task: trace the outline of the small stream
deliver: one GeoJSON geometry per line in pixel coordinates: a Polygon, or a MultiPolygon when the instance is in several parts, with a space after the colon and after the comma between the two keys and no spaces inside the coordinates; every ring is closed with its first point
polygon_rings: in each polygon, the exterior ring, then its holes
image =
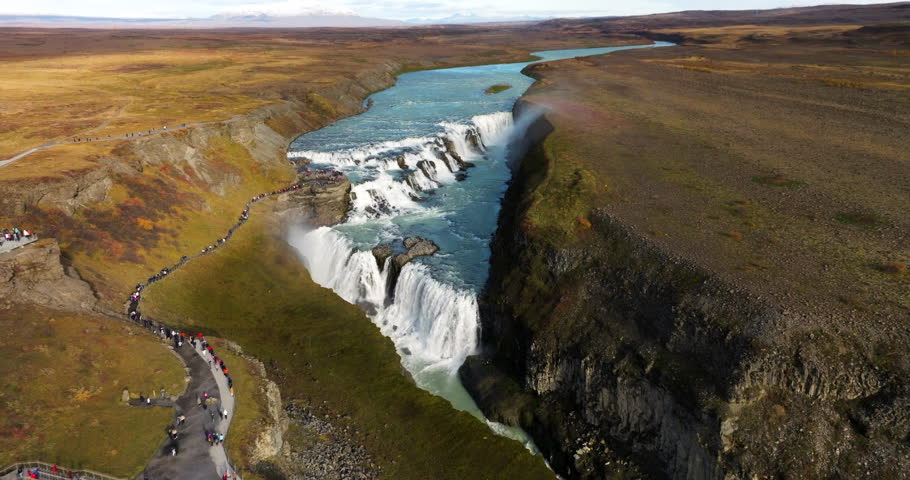
{"type": "MultiPolygon", "coordinates": [[[[460,382],[456,372],[466,358],[477,350],[480,327],[477,298],[488,277],[491,238],[496,228],[501,201],[511,175],[506,161],[510,140],[524,133],[511,117],[513,104],[535,81],[519,73],[529,62],[422,71],[401,75],[395,86],[371,96],[372,106],[365,113],[338,121],[324,128],[298,137],[291,145],[288,157],[310,160],[310,168],[328,167],[344,171],[352,181],[352,208],[345,223],[336,226],[291,231],[289,242],[297,248],[314,281],[331,289],[347,301],[363,307],[380,330],[394,342],[402,362],[421,388],[447,399],[455,407],[486,421],[460,382]],[[400,247],[403,237],[422,236],[436,243],[440,250],[432,257],[419,257],[403,267],[392,294],[386,286],[388,268],[380,269],[370,249],[380,244],[393,243],[400,247]],[[493,84],[509,84],[511,88],[495,95],[483,92],[493,84]],[[462,162],[475,164],[462,172],[462,162]]],[[[620,50],[672,45],[661,41],[653,45],[534,52],[543,61],[602,54],[620,50]]],[[[523,442],[533,451],[533,445],[522,431],[487,421],[496,432],[523,442]]]]}

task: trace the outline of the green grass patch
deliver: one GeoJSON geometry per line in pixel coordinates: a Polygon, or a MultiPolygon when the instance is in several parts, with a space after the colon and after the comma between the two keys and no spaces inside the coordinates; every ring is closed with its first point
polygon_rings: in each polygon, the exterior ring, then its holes
{"type": "Polygon", "coordinates": [[[761,185],[773,187],[794,188],[805,186],[805,182],[798,180],[779,174],[755,177],[751,180],[761,185]]]}
{"type": "Polygon", "coordinates": [[[512,86],[508,84],[495,84],[486,89],[484,93],[489,95],[492,94],[497,94],[512,88],[512,86]]]}
{"type": "Polygon", "coordinates": [[[843,224],[859,227],[859,228],[870,229],[886,226],[887,222],[884,218],[875,214],[867,212],[855,211],[848,212],[841,212],[835,215],[834,219],[843,224]]]}
{"type": "Polygon", "coordinates": [[[175,395],[185,389],[184,372],[181,362],[158,341],[135,327],[113,319],[30,309],[26,312],[0,311],[0,327],[6,333],[0,340],[0,448],[0,465],[26,460],[38,460],[60,464],[68,468],[89,469],[131,479],[139,474],[164,440],[163,430],[173,419],[173,408],[133,408],[121,402],[122,390],[127,389],[134,395],[156,393],[162,388],[175,395]]]}
{"type": "Polygon", "coordinates": [[[313,283],[294,251],[280,238],[267,232],[280,230],[260,219],[267,206],[258,206],[250,223],[234,235],[230,243],[213,254],[195,261],[148,290],[143,306],[154,317],[187,325],[237,342],[249,353],[268,365],[269,375],[280,385],[284,401],[305,400],[317,407],[327,406],[340,413],[342,422],[348,421],[361,433],[360,438],[382,470],[383,478],[446,479],[481,478],[553,478],[540,457],[532,457],[519,443],[494,435],[487,426],[468,414],[454,410],[447,401],[418,389],[403,373],[393,346],[358,308],[346,303],[332,292],[313,283]]]}
{"type": "Polygon", "coordinates": [[[532,204],[526,215],[533,229],[555,245],[561,245],[575,238],[576,234],[591,227],[587,217],[593,204],[597,198],[596,186],[597,182],[593,174],[576,162],[565,144],[554,134],[545,140],[542,147],[535,147],[528,155],[538,172],[528,172],[534,178],[539,178],[539,185],[533,189],[530,197],[532,204]]]}

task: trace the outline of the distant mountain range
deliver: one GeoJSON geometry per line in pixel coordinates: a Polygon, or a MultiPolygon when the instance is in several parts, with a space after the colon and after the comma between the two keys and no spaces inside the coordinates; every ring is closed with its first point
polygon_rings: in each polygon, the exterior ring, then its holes
{"type": "Polygon", "coordinates": [[[455,14],[444,18],[415,18],[402,21],[359,16],[345,9],[327,9],[297,14],[249,10],[236,10],[206,18],[136,18],[90,17],[55,15],[20,15],[0,14],[0,27],[96,28],[294,28],[317,27],[387,27],[417,25],[449,25],[460,24],[525,22],[545,20],[553,17],[510,16],[502,17],[455,14]]]}
{"type": "Polygon", "coordinates": [[[291,15],[271,15],[267,13],[251,11],[247,12],[238,11],[221,14],[206,18],[120,18],[47,15],[0,15],[0,27],[38,27],[61,28],[295,28],[318,27],[382,27],[403,26],[408,24],[401,21],[364,17],[342,11],[307,12],[303,14],[291,15]]]}
{"type": "Polygon", "coordinates": [[[886,20],[881,18],[881,11],[889,10],[893,22],[905,21],[910,9],[910,2],[870,5],[826,5],[810,7],[759,10],[687,11],[633,16],[576,18],[578,19],[525,16],[481,16],[473,14],[455,14],[442,18],[414,18],[404,21],[360,16],[350,9],[325,5],[309,0],[283,0],[270,4],[232,7],[220,14],[205,18],[129,18],[76,16],[41,14],[0,14],[0,27],[91,28],[295,28],[318,27],[401,27],[423,25],[534,22],[543,21],[550,25],[581,26],[585,24],[607,26],[612,30],[630,31],[692,25],[708,26],[729,24],[733,22],[760,24],[796,24],[817,22],[822,17],[833,23],[857,23],[886,20]]]}
{"type": "Polygon", "coordinates": [[[511,16],[495,17],[496,16],[487,17],[470,14],[456,14],[442,18],[417,18],[405,20],[407,23],[422,24],[434,24],[438,25],[445,24],[461,24],[484,23],[500,23],[525,22],[546,20],[554,17],[511,16]]]}
{"type": "Polygon", "coordinates": [[[303,0],[286,0],[270,4],[239,6],[227,9],[223,13],[206,18],[138,18],[92,17],[37,14],[33,15],[15,14],[0,14],[0,27],[103,28],[292,28],[315,27],[389,27],[413,25],[489,23],[524,22],[544,20],[550,17],[512,16],[480,16],[472,14],[455,14],[442,18],[418,18],[402,21],[360,16],[350,9],[303,0]]]}

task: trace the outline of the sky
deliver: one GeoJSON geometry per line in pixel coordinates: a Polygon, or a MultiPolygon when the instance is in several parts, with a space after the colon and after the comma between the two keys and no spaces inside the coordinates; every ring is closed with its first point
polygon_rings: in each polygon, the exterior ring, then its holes
{"type": "Polygon", "coordinates": [[[815,0],[621,0],[500,0],[493,2],[485,0],[226,0],[0,0],[0,14],[29,14],[132,18],[203,18],[227,12],[260,11],[289,14],[315,9],[324,13],[353,13],[361,16],[405,20],[417,18],[431,19],[457,15],[473,15],[485,17],[566,17],[621,15],[633,15],[688,10],[721,9],[757,9],[815,5],[825,3],[843,3],[862,4],[887,3],[894,0],[843,0],[837,1],[815,0]]]}

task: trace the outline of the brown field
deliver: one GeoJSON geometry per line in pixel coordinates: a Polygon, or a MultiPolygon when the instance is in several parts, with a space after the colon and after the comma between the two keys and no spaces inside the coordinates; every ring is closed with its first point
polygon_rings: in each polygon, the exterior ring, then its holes
{"type": "MultiPolygon", "coordinates": [[[[55,201],[41,200],[18,215],[13,207],[0,210],[0,222],[39,225],[42,233],[59,239],[64,251],[107,302],[118,302],[125,288],[187,253],[202,248],[225,231],[247,197],[290,183],[293,174],[287,165],[258,166],[244,149],[226,136],[212,142],[202,154],[214,160],[204,166],[156,163],[135,175],[129,171],[142,162],[130,148],[137,140],[102,140],[106,136],[184,124],[217,125],[262,106],[294,100],[305,102],[310,129],[356,111],[342,105],[359,104],[352,83],[387,85],[386,75],[417,69],[521,60],[532,50],[647,41],[640,38],[610,34],[575,36],[542,30],[531,36],[521,29],[454,27],[404,30],[355,30],[333,29],[285,31],[124,31],[4,29],[0,41],[0,86],[3,90],[0,159],[52,141],[63,142],[0,168],[0,189],[13,197],[27,196],[38,185],[44,190],[107,167],[113,184],[104,200],[70,212],[55,201]],[[103,138],[93,143],[67,143],[78,135],[103,138]],[[217,180],[231,184],[226,191],[212,191],[217,180]]],[[[302,128],[275,118],[266,123],[282,135],[293,136],[302,128]]],[[[201,127],[160,134],[181,139],[201,127]]]]}
{"type": "Polygon", "coordinates": [[[264,105],[333,85],[353,76],[375,73],[391,62],[401,71],[522,59],[532,50],[565,46],[599,46],[607,42],[606,37],[558,37],[547,35],[514,41],[519,32],[465,27],[448,29],[423,29],[392,31],[353,30],[243,31],[108,31],[4,29],[0,41],[0,88],[5,92],[0,106],[0,160],[50,141],[69,141],[77,137],[103,138],[188,123],[228,119],[264,105]]]}
{"type": "Polygon", "coordinates": [[[558,62],[533,69],[542,80],[527,98],[548,108],[556,129],[543,147],[556,160],[540,202],[530,213],[535,225],[558,242],[585,237],[577,222],[594,208],[604,208],[680,258],[693,259],[700,265],[759,297],[792,310],[843,318],[868,317],[861,330],[891,325],[910,311],[909,278],[899,273],[910,258],[910,217],[907,210],[910,160],[910,50],[868,36],[858,26],[772,27],[742,26],[707,29],[665,30],[664,34],[683,34],[689,42],[709,41],[707,45],[633,51],[590,59],[558,62]],[[578,192],[574,202],[564,201],[569,190],[578,192]]]}

